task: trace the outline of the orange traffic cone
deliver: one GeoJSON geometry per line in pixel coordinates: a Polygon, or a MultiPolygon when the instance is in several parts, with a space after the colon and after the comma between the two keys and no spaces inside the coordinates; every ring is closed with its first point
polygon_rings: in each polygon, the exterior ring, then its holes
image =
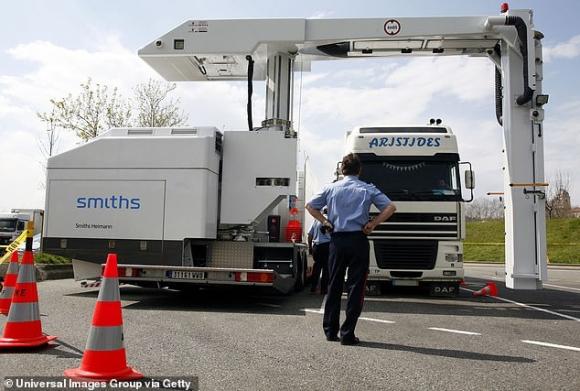
{"type": "Polygon", "coordinates": [[[5,275],[4,286],[0,294],[0,314],[7,315],[9,311],[12,300],[13,291],[17,281],[19,265],[18,264],[18,252],[14,251],[11,256],[10,262],[5,275]]]}
{"type": "Polygon", "coordinates": [[[127,366],[125,349],[123,339],[122,316],[118,278],[117,259],[116,254],[108,254],[100,289],[84,354],[79,368],[65,370],[64,375],[73,379],[116,380],[131,380],[143,378],[142,374],[127,366]]]}
{"type": "Polygon", "coordinates": [[[34,263],[34,259],[32,251],[25,251],[20,265],[17,279],[7,320],[0,343],[0,349],[13,348],[25,348],[38,347],[46,344],[57,337],[52,336],[47,336],[42,333],[42,329],[38,301],[38,296],[34,263]]]}
{"type": "Polygon", "coordinates": [[[490,281],[488,281],[486,285],[482,288],[480,290],[476,291],[473,292],[473,297],[488,296],[496,296],[497,294],[497,287],[495,283],[490,281]]]}

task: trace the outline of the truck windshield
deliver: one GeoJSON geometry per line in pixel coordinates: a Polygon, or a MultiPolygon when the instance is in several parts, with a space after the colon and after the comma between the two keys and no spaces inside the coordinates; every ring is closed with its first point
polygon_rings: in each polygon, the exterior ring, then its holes
{"type": "Polygon", "coordinates": [[[393,200],[408,201],[459,201],[461,196],[457,163],[445,161],[398,160],[394,161],[364,161],[360,179],[373,184],[393,200]]]}
{"type": "Polygon", "coordinates": [[[17,219],[0,219],[0,232],[11,232],[15,231],[17,222],[17,219]]]}

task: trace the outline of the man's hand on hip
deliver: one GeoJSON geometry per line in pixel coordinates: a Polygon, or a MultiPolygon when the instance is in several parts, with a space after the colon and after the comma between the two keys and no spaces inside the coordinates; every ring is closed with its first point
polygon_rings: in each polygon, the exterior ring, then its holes
{"type": "Polygon", "coordinates": [[[369,235],[376,227],[374,223],[372,222],[368,222],[363,228],[363,232],[365,235],[369,235]]]}

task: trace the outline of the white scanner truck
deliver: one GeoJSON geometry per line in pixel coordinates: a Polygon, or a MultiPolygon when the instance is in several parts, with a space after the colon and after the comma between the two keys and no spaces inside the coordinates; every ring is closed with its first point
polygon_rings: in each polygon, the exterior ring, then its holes
{"type": "Polygon", "coordinates": [[[113,129],[88,143],[49,159],[47,166],[48,171],[44,251],[72,258],[76,279],[93,279],[99,277],[108,253],[118,253],[121,281],[144,286],[185,288],[194,285],[253,285],[271,287],[285,293],[303,287],[306,269],[306,248],[299,240],[285,241],[284,228],[289,218],[288,199],[297,193],[296,138],[294,133],[274,130],[232,131],[223,133],[212,127],[191,128],[133,128],[113,129]]]}
{"type": "MultiPolygon", "coordinates": [[[[362,163],[361,179],[375,185],[397,203],[397,211],[388,221],[381,224],[369,236],[370,244],[370,267],[368,281],[370,286],[389,281],[394,285],[415,286],[428,283],[434,295],[457,294],[459,282],[463,279],[463,241],[465,237],[465,220],[459,170],[459,157],[456,137],[449,127],[440,125],[440,120],[432,120],[432,125],[357,127],[346,135],[346,153],[357,153],[362,163]]],[[[465,170],[465,187],[472,190],[474,186],[473,170],[465,170]]],[[[375,216],[378,212],[374,207],[370,214],[375,216]]]]}

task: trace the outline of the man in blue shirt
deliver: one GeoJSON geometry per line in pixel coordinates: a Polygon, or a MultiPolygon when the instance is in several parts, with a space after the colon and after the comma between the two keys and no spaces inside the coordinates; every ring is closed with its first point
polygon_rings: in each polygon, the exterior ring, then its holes
{"type": "MultiPolygon", "coordinates": [[[[311,293],[315,293],[320,278],[320,292],[323,296],[327,293],[328,283],[328,264],[330,237],[330,233],[323,229],[321,223],[315,219],[312,224],[308,233],[308,245],[314,260],[311,289],[311,293]],[[319,277],[322,271],[322,278],[319,277]]],[[[325,216],[327,212],[326,208],[322,212],[325,216]]]]}
{"type": "Polygon", "coordinates": [[[356,323],[362,311],[366,281],[369,265],[369,245],[367,237],[377,226],[392,216],[396,208],[389,198],[373,185],[359,180],[361,169],[360,158],[351,152],[343,158],[341,168],[343,179],[325,187],[322,192],[314,196],[306,206],[309,213],[331,232],[329,265],[330,279],[324,313],[323,328],[328,341],[337,341],[339,331],[341,344],[352,345],[359,343],[359,339],[355,336],[356,323]],[[346,282],[347,300],[346,319],[339,328],[341,300],[345,275],[348,267],[348,274],[346,282]],[[379,214],[369,222],[369,211],[372,203],[380,210],[379,214]],[[328,219],[319,211],[326,206],[328,207],[328,219]]]}

